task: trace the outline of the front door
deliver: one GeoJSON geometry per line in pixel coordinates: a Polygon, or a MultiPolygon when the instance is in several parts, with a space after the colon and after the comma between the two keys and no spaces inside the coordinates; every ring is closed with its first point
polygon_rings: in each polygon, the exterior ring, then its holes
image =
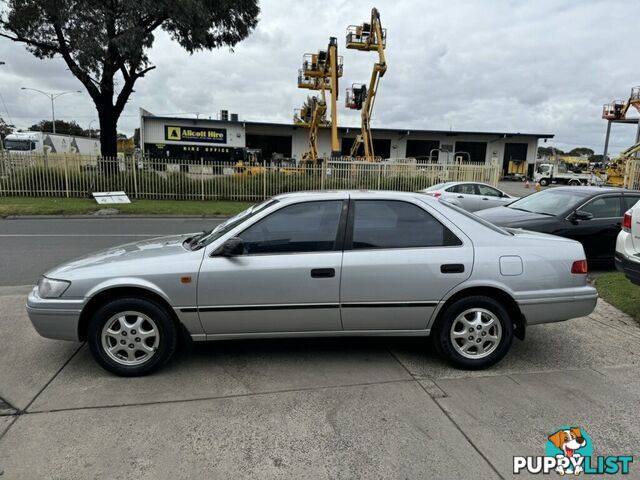
{"type": "Polygon", "coordinates": [[[207,334],[275,332],[328,331],[341,330],[339,304],[339,290],[342,259],[340,221],[342,215],[346,215],[346,203],[341,200],[303,202],[286,206],[259,220],[237,235],[244,241],[245,253],[234,257],[204,257],[198,281],[198,308],[202,324],[207,334]]]}
{"type": "Polygon", "coordinates": [[[448,228],[417,204],[407,201],[385,200],[356,200],[351,203],[348,224],[354,227],[347,232],[343,262],[341,289],[341,307],[343,328],[350,331],[365,330],[419,330],[425,328],[438,303],[449,290],[470,276],[473,263],[473,250],[467,238],[459,238],[448,228]]]}
{"type": "Polygon", "coordinates": [[[568,237],[578,241],[583,245],[587,259],[593,261],[604,260],[609,261],[613,259],[615,248],[616,239],[621,227],[623,213],[621,203],[621,195],[608,195],[594,198],[586,204],[579,208],[579,210],[591,213],[593,218],[586,220],[575,220],[573,225],[564,232],[553,232],[559,235],[568,237]]]}

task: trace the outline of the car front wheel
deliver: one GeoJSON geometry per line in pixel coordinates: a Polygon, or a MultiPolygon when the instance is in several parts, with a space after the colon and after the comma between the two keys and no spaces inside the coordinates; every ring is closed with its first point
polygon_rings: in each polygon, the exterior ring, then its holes
{"type": "Polygon", "coordinates": [[[163,307],[149,300],[137,298],[121,298],[105,304],[97,310],[89,324],[88,341],[91,353],[99,364],[108,371],[120,376],[138,376],[150,373],[168,361],[176,350],[176,330],[174,322],[163,307]]]}
{"type": "Polygon", "coordinates": [[[492,298],[483,296],[473,296],[458,300],[448,307],[443,314],[435,333],[437,350],[453,365],[459,368],[474,370],[483,369],[491,366],[498,362],[507,354],[513,339],[513,326],[512,321],[508,313],[501,304],[492,298]]]}

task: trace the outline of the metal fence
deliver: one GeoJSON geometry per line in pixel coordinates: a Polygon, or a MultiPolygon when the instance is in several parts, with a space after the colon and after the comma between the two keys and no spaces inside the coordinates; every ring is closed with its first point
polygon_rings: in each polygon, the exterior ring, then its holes
{"type": "Polygon", "coordinates": [[[625,163],[624,188],[637,190],[640,189],[640,159],[636,159],[628,158],[625,163]]]}
{"type": "Polygon", "coordinates": [[[6,155],[0,158],[0,196],[89,197],[93,191],[124,191],[132,198],[150,199],[219,200],[260,200],[283,192],[329,189],[362,189],[415,191],[444,181],[478,181],[496,185],[499,179],[499,168],[497,164],[459,164],[449,165],[421,163],[408,159],[379,162],[357,162],[327,159],[315,166],[299,166],[282,163],[239,164],[206,162],[201,160],[189,160],[118,158],[109,159],[76,155],[6,155]]]}

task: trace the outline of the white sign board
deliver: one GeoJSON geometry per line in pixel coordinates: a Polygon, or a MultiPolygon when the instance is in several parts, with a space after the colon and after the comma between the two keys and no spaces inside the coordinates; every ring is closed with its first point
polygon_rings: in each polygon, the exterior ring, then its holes
{"type": "Polygon", "coordinates": [[[125,192],[121,191],[117,192],[93,192],[92,194],[98,204],[126,204],[131,203],[128,197],[125,192]]]}

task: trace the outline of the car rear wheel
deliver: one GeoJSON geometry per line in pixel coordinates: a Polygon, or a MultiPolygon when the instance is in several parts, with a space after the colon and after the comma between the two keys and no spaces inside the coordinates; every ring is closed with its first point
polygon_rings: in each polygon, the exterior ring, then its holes
{"type": "Polygon", "coordinates": [[[547,178],[543,178],[539,180],[539,184],[542,186],[548,186],[549,184],[549,180],[547,178]]]}
{"type": "Polygon", "coordinates": [[[99,364],[108,371],[120,376],[138,376],[150,373],[168,361],[176,350],[176,328],[172,319],[163,307],[149,300],[136,298],[121,298],[105,304],[97,310],[89,324],[88,341],[91,353],[99,364]]]}
{"type": "Polygon", "coordinates": [[[513,323],[508,313],[501,304],[492,298],[483,296],[473,296],[458,300],[448,307],[444,313],[436,329],[435,338],[437,349],[451,364],[459,368],[475,370],[490,367],[499,361],[507,354],[513,339],[513,323]]]}
{"type": "Polygon", "coordinates": [[[581,185],[581,182],[577,180],[573,180],[569,181],[568,185],[573,186],[577,186],[581,185]]]}

